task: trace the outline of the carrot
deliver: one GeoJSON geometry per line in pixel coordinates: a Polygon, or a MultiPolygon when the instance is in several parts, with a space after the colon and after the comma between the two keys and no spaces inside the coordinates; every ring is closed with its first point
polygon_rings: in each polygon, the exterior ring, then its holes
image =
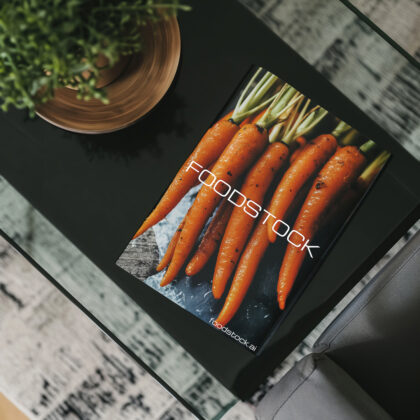
{"type": "MultiPolygon", "coordinates": [[[[341,193],[347,189],[358,176],[366,161],[364,154],[360,150],[353,146],[347,146],[337,150],[321,170],[316,178],[298,215],[294,225],[293,230],[299,232],[299,238],[290,237],[290,240],[298,243],[302,240],[300,234],[309,241],[317,231],[328,208],[337,198],[341,193]]],[[[277,290],[278,298],[280,309],[284,310],[286,300],[300,269],[306,255],[306,251],[289,243],[287,247],[282,263],[279,275],[277,290]]]]}
{"type": "Polygon", "coordinates": [[[301,136],[297,138],[294,143],[295,147],[295,149],[291,155],[289,160],[290,164],[294,164],[293,163],[297,158],[300,154],[307,144],[307,142],[305,138],[301,136]]]}
{"type": "Polygon", "coordinates": [[[222,120],[228,120],[232,118],[234,111],[235,110],[231,110],[231,111],[227,113],[223,118],[222,116],[222,120]]]}
{"type": "Polygon", "coordinates": [[[207,168],[218,159],[220,155],[233,137],[240,129],[240,123],[267,106],[275,97],[265,99],[271,88],[278,82],[278,78],[269,72],[265,73],[252,89],[251,88],[262,69],[260,67],[251,79],[239,98],[232,114],[229,113],[209,128],[185,163],[184,163],[158,204],[152,212],[146,219],[134,236],[133,239],[139,236],[151,227],[163,219],[178,203],[189,190],[196,183],[196,171],[189,170],[192,162],[194,161],[201,165],[203,169],[207,168]]]}
{"type": "MultiPolygon", "coordinates": [[[[259,220],[241,256],[229,291],[223,307],[216,321],[225,325],[233,318],[240,306],[249,288],[258,269],[260,263],[270,243],[268,239],[266,224],[265,225],[267,216],[264,213],[259,220]]],[[[297,199],[289,209],[289,212],[293,210],[294,206],[304,199],[300,195],[305,192],[303,188],[299,193],[297,199]]]]}
{"type": "Polygon", "coordinates": [[[247,118],[239,124],[239,127],[242,128],[243,126],[248,124],[251,123],[251,117],[249,117],[247,118]]]}
{"type": "MultiPolygon", "coordinates": [[[[158,272],[163,270],[168,265],[172,258],[173,253],[175,249],[175,247],[180,235],[180,233],[185,223],[185,218],[187,217],[188,213],[187,214],[182,221],[178,227],[168,246],[168,247],[162,259],[156,268],[158,272]]],[[[231,118],[234,111],[232,110],[221,119],[224,120],[228,120],[231,118]]],[[[245,123],[250,120],[250,116],[243,121],[240,125],[241,127],[245,123]]],[[[197,179],[193,186],[193,187],[200,184],[200,181],[197,179]]],[[[214,163],[208,167],[210,172],[211,172],[214,165],[214,163]]]]}
{"type": "Polygon", "coordinates": [[[156,271],[160,272],[161,271],[165,268],[167,267],[171,260],[177,243],[186,219],[188,212],[187,214],[181,222],[175,232],[171,240],[168,245],[167,249],[164,255],[156,268],[156,271]]]}
{"type": "MultiPolygon", "coordinates": [[[[259,221],[241,257],[230,289],[224,305],[217,321],[224,325],[229,322],[239,308],[245,296],[255,274],[258,268],[260,262],[269,244],[266,226],[265,225],[267,216],[263,216],[259,221]]],[[[291,112],[291,120],[286,127],[286,131],[283,135],[282,124],[281,122],[274,127],[270,135],[270,141],[276,141],[280,138],[289,147],[293,147],[293,142],[295,137],[295,133],[298,129],[304,132],[311,129],[315,126],[324,118],[327,113],[325,110],[315,108],[307,114],[305,113],[310,101],[308,100],[298,115],[296,110],[291,112]],[[310,118],[309,124],[307,118],[310,118]]],[[[286,156],[290,153],[287,149],[286,156]]],[[[299,99],[298,106],[302,102],[299,99]]]]}
{"type": "MultiPolygon", "coordinates": [[[[213,280],[212,290],[215,298],[218,299],[222,296],[227,282],[234,269],[254,225],[255,217],[245,212],[243,206],[235,207],[230,218],[222,240],[217,259],[213,280]]],[[[290,149],[284,143],[276,142],[269,145],[263,154],[254,165],[249,172],[240,191],[248,200],[251,200],[260,205],[263,203],[265,194],[278,170],[282,167],[287,158],[290,149]]],[[[237,202],[245,200],[244,199],[240,197],[237,202]]]]}
{"type": "MultiPolygon", "coordinates": [[[[201,184],[201,182],[198,178],[198,176],[196,181],[192,187],[196,187],[196,186],[201,184]]],[[[210,172],[212,172],[213,168],[215,164],[214,162],[213,164],[209,165],[208,170],[210,172]]],[[[205,180],[207,179],[209,175],[205,176],[203,176],[203,181],[207,181],[205,180]]],[[[205,169],[204,167],[203,169],[205,169]]]]}
{"type": "Polygon", "coordinates": [[[326,214],[323,226],[331,223],[334,225],[341,224],[346,219],[357,203],[362,197],[369,187],[372,182],[376,177],[390,157],[390,153],[386,151],[383,151],[367,166],[351,187],[351,188],[344,192],[343,196],[339,197],[335,204],[332,205],[326,214]]]}
{"type": "Polygon", "coordinates": [[[206,264],[217,248],[223,236],[223,233],[228,222],[233,208],[226,199],[225,199],[219,207],[215,215],[209,225],[197,250],[186,267],[186,273],[188,276],[192,276],[198,273],[206,264]]]}
{"type": "MultiPolygon", "coordinates": [[[[267,130],[263,129],[256,125],[250,124],[241,128],[231,141],[218,160],[212,171],[214,175],[214,182],[226,183],[232,185],[239,177],[250,165],[262,151],[267,142],[267,130]]],[[[167,285],[175,278],[191,251],[198,236],[207,220],[223,197],[210,186],[203,184],[191,208],[174,253],[173,258],[169,266],[166,274],[162,280],[161,285],[167,285]]]]}
{"type": "Polygon", "coordinates": [[[151,227],[162,220],[179,202],[189,190],[193,187],[197,180],[197,173],[190,169],[190,164],[194,161],[200,164],[203,168],[207,168],[218,158],[235,134],[239,131],[240,127],[231,120],[225,120],[220,120],[208,130],[192,153],[178,172],[170,185],[158,204],[141,226],[134,236],[135,239],[151,227]]]}
{"type": "MultiPolygon", "coordinates": [[[[245,118],[239,125],[239,127],[241,127],[247,124],[248,124],[253,121],[253,120],[252,116],[245,118]]],[[[232,110],[221,119],[224,120],[230,120],[233,116],[234,110],[232,110]]]]}
{"type": "Polygon", "coordinates": [[[374,160],[369,164],[359,177],[356,184],[356,188],[360,190],[362,195],[366,191],[372,182],[376,177],[382,169],[389,159],[391,155],[388,151],[383,151],[378,154],[374,160]]]}
{"type": "MultiPolygon", "coordinates": [[[[249,240],[241,256],[227,297],[223,307],[217,319],[220,324],[225,325],[231,320],[239,308],[244,298],[258,268],[260,262],[269,245],[266,223],[268,216],[263,215],[260,219],[249,240]]],[[[302,135],[312,129],[327,115],[327,111],[321,108],[317,107],[306,113],[310,101],[309,99],[298,114],[296,109],[291,112],[288,124],[285,127],[285,133],[283,134],[284,125],[280,121],[273,129],[270,135],[270,141],[277,141],[280,137],[287,146],[293,147],[293,142],[296,137],[295,133],[299,130],[302,135]]],[[[298,98],[297,108],[299,107],[303,99],[298,98]]],[[[305,190],[301,187],[299,195],[305,190]]],[[[289,206],[289,211],[291,210],[293,206],[289,206]]]]}
{"type": "MultiPolygon", "coordinates": [[[[268,109],[265,109],[258,114],[252,119],[251,118],[251,123],[253,123],[255,124],[262,119],[267,110],[268,109]]],[[[273,128],[273,127],[268,128],[269,134],[270,134],[273,128]]]]}
{"type": "MultiPolygon", "coordinates": [[[[239,308],[258,269],[261,260],[270,244],[267,233],[266,224],[267,215],[263,214],[259,220],[241,256],[227,297],[221,312],[217,320],[223,325],[226,325],[233,317],[239,308]]],[[[294,211],[295,206],[302,202],[305,196],[306,188],[302,188],[295,201],[289,209],[287,213],[294,211]]]]}
{"type": "Polygon", "coordinates": [[[337,146],[337,142],[334,136],[328,134],[319,136],[308,144],[297,159],[289,168],[284,175],[277,187],[273,195],[270,205],[270,211],[274,217],[269,218],[267,222],[267,231],[270,242],[275,242],[277,235],[275,230],[277,221],[283,219],[287,210],[304,184],[315,174],[334,153],[337,146]]]}
{"type": "Polygon", "coordinates": [[[221,311],[216,320],[216,322],[224,326],[233,318],[240,306],[257,271],[260,261],[269,245],[266,226],[263,222],[265,215],[263,215],[258,222],[247,244],[238,264],[231,286],[221,311]]]}
{"type": "Polygon", "coordinates": [[[261,119],[265,113],[266,113],[267,109],[263,109],[262,111],[252,118],[251,123],[256,124],[260,119],[261,121],[261,119]]]}
{"type": "MultiPolygon", "coordinates": [[[[238,310],[244,298],[258,268],[260,262],[269,244],[266,226],[267,216],[263,215],[260,219],[250,238],[240,259],[227,298],[217,321],[223,325],[229,322],[238,310]]],[[[312,129],[327,115],[327,111],[317,107],[306,114],[306,110],[310,101],[308,100],[298,115],[297,111],[292,111],[289,123],[287,124],[285,133],[282,135],[282,123],[278,123],[279,130],[274,128],[270,137],[270,141],[275,141],[282,136],[282,141],[289,146],[293,147],[293,141],[298,130],[302,133],[307,132],[312,129]]],[[[299,196],[304,192],[304,188],[301,188],[298,195],[299,196]]],[[[290,212],[294,204],[288,208],[290,212]]]]}
{"type": "Polygon", "coordinates": [[[175,278],[191,251],[195,242],[207,220],[214,210],[221,199],[221,195],[227,196],[233,184],[255,160],[262,152],[268,140],[268,128],[275,123],[280,115],[297,101],[296,90],[285,84],[282,89],[276,94],[263,118],[256,124],[248,124],[244,126],[237,132],[216,163],[212,171],[214,179],[212,184],[203,184],[192,206],[178,242],[171,262],[165,275],[161,282],[161,286],[167,285],[175,278]],[[221,184],[228,188],[227,192],[215,191],[218,189],[212,186],[221,184]]]}

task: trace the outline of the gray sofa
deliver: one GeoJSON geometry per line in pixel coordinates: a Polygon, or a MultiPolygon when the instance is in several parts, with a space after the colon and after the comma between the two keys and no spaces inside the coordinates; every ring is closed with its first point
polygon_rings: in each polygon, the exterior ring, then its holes
{"type": "Polygon", "coordinates": [[[330,325],[316,342],[312,353],[298,362],[264,398],[257,408],[257,420],[353,420],[420,419],[420,231],[408,243],[374,278],[330,325]]]}

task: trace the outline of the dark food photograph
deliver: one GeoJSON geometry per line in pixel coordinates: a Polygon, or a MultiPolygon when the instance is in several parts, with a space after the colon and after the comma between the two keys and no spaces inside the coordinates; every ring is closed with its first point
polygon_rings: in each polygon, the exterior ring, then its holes
{"type": "Polygon", "coordinates": [[[259,68],[253,69],[221,113],[218,120],[209,128],[173,179],[157,205],[140,227],[117,262],[119,266],[177,304],[254,352],[260,348],[272,329],[285,315],[307,283],[334,240],[390,156],[388,152],[297,90],[268,71],[259,68]]]}

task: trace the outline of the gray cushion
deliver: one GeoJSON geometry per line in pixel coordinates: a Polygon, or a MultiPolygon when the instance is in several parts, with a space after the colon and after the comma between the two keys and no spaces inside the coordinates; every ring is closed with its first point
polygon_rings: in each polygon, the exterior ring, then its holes
{"type": "Polygon", "coordinates": [[[263,420],[387,420],[391,419],[389,415],[347,374],[338,366],[326,356],[312,354],[304,358],[293,368],[281,380],[263,399],[257,407],[257,420],[263,420]]]}
{"type": "Polygon", "coordinates": [[[360,386],[388,412],[397,419],[419,419],[420,387],[420,232],[387,265],[353,301],[326,330],[315,345],[315,351],[323,351],[358,382],[360,386]]]}

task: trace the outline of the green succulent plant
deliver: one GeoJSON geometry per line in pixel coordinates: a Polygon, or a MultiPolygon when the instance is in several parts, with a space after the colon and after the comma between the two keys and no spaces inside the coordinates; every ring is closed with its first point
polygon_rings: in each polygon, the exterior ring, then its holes
{"type": "Polygon", "coordinates": [[[150,21],[155,21],[176,13],[179,9],[188,10],[189,6],[181,5],[178,0],[127,0],[123,1],[105,0],[6,0],[0,7],[0,105],[6,112],[11,104],[20,109],[27,108],[32,115],[37,104],[46,102],[54,96],[54,89],[69,85],[78,89],[78,98],[87,100],[94,98],[107,102],[106,89],[96,87],[101,69],[97,63],[100,53],[107,58],[110,66],[114,65],[120,57],[141,51],[142,43],[139,27],[150,21]],[[82,72],[89,71],[89,77],[82,77],[82,72]]]}

